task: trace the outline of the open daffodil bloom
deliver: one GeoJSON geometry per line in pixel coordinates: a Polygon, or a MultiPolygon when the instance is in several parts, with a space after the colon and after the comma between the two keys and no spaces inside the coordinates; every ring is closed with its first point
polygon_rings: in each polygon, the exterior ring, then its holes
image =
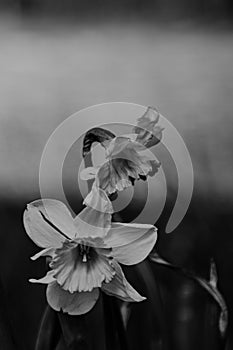
{"type": "Polygon", "coordinates": [[[119,263],[129,265],[136,264],[145,259],[152,249],[157,239],[156,227],[150,225],[111,223],[111,203],[103,190],[94,187],[92,192],[86,197],[85,205],[89,205],[74,219],[67,207],[60,201],[49,199],[35,201],[29,204],[24,214],[24,223],[27,234],[38,246],[45,248],[31,259],[36,259],[41,256],[51,256],[51,261],[49,265],[51,269],[46,276],[38,280],[32,279],[31,282],[35,282],[48,284],[47,291],[47,300],[51,307],[57,311],[62,310],[72,315],[87,313],[95,304],[99,296],[99,289],[106,293],[127,301],[139,302],[145,299],[127,282],[119,263]]]}

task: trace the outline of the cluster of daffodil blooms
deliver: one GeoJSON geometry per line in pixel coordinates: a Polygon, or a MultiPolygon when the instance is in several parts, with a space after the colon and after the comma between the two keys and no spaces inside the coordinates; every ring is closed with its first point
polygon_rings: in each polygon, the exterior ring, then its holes
{"type": "Polygon", "coordinates": [[[162,128],[157,125],[160,114],[154,109],[149,107],[144,115],[138,119],[137,125],[134,129],[135,139],[124,137],[113,137],[102,143],[105,148],[106,161],[99,169],[91,168],[85,168],[81,176],[85,179],[93,179],[93,187],[84,200],[85,208],[74,218],[68,209],[62,202],[52,199],[41,199],[28,204],[24,214],[24,224],[27,234],[37,245],[44,249],[31,258],[34,260],[42,256],[50,256],[50,269],[44,278],[29,280],[33,282],[47,284],[46,294],[48,303],[54,310],[66,312],[71,315],[78,315],[86,313],[95,305],[100,293],[100,289],[105,293],[129,302],[138,302],[145,299],[129,284],[125,277],[120,264],[129,265],[137,264],[146,258],[154,246],[157,238],[157,230],[153,225],[112,222],[113,207],[108,195],[133,185],[135,180],[145,179],[157,172],[160,164],[153,160],[145,158],[140,152],[158,143],[162,135],[162,128]]]}

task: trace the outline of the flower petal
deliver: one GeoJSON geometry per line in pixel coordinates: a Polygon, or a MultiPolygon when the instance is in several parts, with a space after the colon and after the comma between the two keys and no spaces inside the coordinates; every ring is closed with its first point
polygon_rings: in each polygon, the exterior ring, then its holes
{"type": "Polygon", "coordinates": [[[101,213],[108,213],[112,214],[113,212],[113,208],[111,202],[108,197],[105,191],[97,186],[98,185],[94,182],[92,189],[88,195],[86,197],[83,202],[83,204],[92,208],[101,213]]]}
{"type": "Polygon", "coordinates": [[[143,240],[143,236],[148,234],[148,236],[156,237],[158,236],[155,236],[157,230],[154,225],[146,224],[118,223],[120,222],[116,223],[112,223],[111,228],[105,237],[103,237],[104,247],[108,248],[112,247],[112,248],[124,246],[130,244],[135,241],[139,239],[143,240]]]}
{"type": "Polygon", "coordinates": [[[153,248],[156,242],[157,238],[157,232],[156,228],[155,228],[148,231],[143,235],[139,238],[132,242],[126,245],[119,247],[113,248],[111,253],[113,257],[114,258],[120,263],[127,265],[131,265],[136,264],[142,261],[146,258],[153,248]]]}
{"type": "Polygon", "coordinates": [[[118,137],[112,141],[109,148],[106,153],[107,155],[108,161],[101,166],[97,174],[96,180],[97,186],[98,186],[109,194],[113,193],[116,191],[120,191],[132,185],[135,180],[142,179],[146,179],[147,175],[152,175],[153,171],[153,161],[149,160],[143,155],[141,155],[138,151],[144,150],[146,148],[141,146],[139,148],[140,143],[132,141],[130,138],[122,137],[118,137]]]}
{"type": "Polygon", "coordinates": [[[86,197],[83,203],[88,206],[85,208],[78,214],[74,220],[76,231],[77,232],[75,238],[92,238],[105,236],[109,229],[110,229],[113,210],[112,205],[105,191],[101,189],[94,183],[91,191],[86,197]]]}
{"type": "Polygon", "coordinates": [[[65,237],[57,230],[54,227],[45,217],[43,212],[40,209],[40,207],[34,206],[33,202],[32,204],[27,205],[27,208],[24,213],[24,217],[23,217],[25,229],[28,235],[39,247],[46,248],[51,248],[51,247],[55,248],[60,247],[65,240],[65,237]]]}
{"type": "Polygon", "coordinates": [[[46,256],[50,256],[52,257],[55,251],[55,249],[53,248],[46,248],[42,250],[33,256],[32,255],[31,260],[33,260],[33,261],[38,259],[39,257],[46,256]]]}
{"type": "Polygon", "coordinates": [[[108,213],[100,212],[95,210],[90,207],[85,207],[79,214],[75,219],[75,224],[77,233],[75,238],[87,238],[104,237],[107,233],[111,227],[111,223],[112,215],[108,213]]]}
{"type": "Polygon", "coordinates": [[[104,292],[109,295],[114,296],[121,299],[122,300],[130,302],[139,302],[145,300],[146,298],[141,296],[129,283],[126,279],[122,270],[120,266],[117,262],[113,260],[113,266],[116,272],[115,276],[114,277],[111,282],[107,283],[103,283],[101,288],[103,292],[104,292]]]}
{"type": "Polygon", "coordinates": [[[107,256],[101,255],[92,247],[85,248],[87,249],[86,261],[84,262],[80,246],[70,242],[65,244],[62,248],[56,250],[55,256],[49,266],[54,270],[54,275],[59,285],[65,290],[67,290],[72,293],[75,292],[91,291],[95,288],[100,287],[103,281],[110,281],[113,277],[115,273],[113,267],[111,266],[111,262],[107,256]]]}
{"type": "Polygon", "coordinates": [[[32,283],[37,283],[48,284],[56,281],[56,279],[54,277],[54,271],[50,270],[45,276],[40,279],[30,279],[29,281],[32,283]]]}
{"type": "Polygon", "coordinates": [[[94,167],[89,167],[85,168],[81,171],[79,175],[82,180],[87,180],[94,179],[96,176],[98,169],[94,167]]]}
{"type": "Polygon", "coordinates": [[[130,181],[129,176],[133,177],[132,174],[133,170],[133,166],[132,162],[124,159],[115,159],[107,161],[104,165],[101,166],[97,174],[97,183],[99,187],[103,189],[106,193],[111,194],[117,191],[121,191],[127,187],[132,186],[132,182],[130,181]]]}
{"type": "Polygon", "coordinates": [[[94,306],[99,296],[99,292],[98,288],[94,289],[90,292],[81,292],[71,293],[62,289],[56,282],[48,285],[46,294],[47,296],[47,300],[49,304],[54,310],[59,311],[61,310],[71,315],[79,315],[84,314],[91,310],[94,306]]]}
{"type": "Polygon", "coordinates": [[[129,137],[120,136],[118,137],[114,137],[116,138],[112,139],[108,146],[106,150],[106,156],[109,157],[113,157],[117,155],[125,149],[131,140],[129,137]]]}
{"type": "Polygon", "coordinates": [[[68,238],[72,238],[74,237],[76,232],[74,224],[74,220],[69,210],[65,204],[58,200],[52,199],[40,199],[42,200],[37,200],[29,204],[32,206],[36,208],[44,215],[45,219],[52,223],[56,228],[68,238]]]}

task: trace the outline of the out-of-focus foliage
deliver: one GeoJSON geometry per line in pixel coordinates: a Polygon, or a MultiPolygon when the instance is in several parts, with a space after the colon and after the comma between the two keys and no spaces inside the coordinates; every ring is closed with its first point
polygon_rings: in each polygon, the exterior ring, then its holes
{"type": "Polygon", "coordinates": [[[128,14],[152,14],[155,16],[167,16],[171,17],[196,16],[206,17],[215,16],[232,16],[233,8],[231,0],[222,0],[218,1],[214,0],[191,0],[189,1],[181,0],[120,0],[116,1],[112,0],[88,0],[84,1],[80,0],[52,0],[48,1],[44,0],[19,0],[8,2],[5,0],[1,0],[0,5],[1,7],[13,10],[19,10],[23,13],[27,14],[32,12],[53,13],[71,14],[74,16],[79,16],[85,14],[92,15],[93,13],[97,13],[103,15],[107,13],[114,13],[117,15],[128,14]]]}

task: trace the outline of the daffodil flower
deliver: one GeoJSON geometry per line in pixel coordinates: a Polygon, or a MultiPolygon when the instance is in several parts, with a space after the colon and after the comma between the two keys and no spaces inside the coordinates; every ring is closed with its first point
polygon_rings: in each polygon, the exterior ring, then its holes
{"type": "Polygon", "coordinates": [[[90,167],[86,168],[81,172],[80,177],[85,180],[96,178],[96,186],[104,190],[107,194],[111,194],[117,191],[121,191],[128,187],[133,185],[135,181],[141,179],[146,180],[147,176],[153,176],[158,170],[160,166],[160,162],[150,158],[140,152],[146,148],[128,137],[116,137],[111,140],[106,148],[106,162],[98,168],[90,167]]]}
{"type": "Polygon", "coordinates": [[[31,282],[47,284],[47,301],[52,308],[57,311],[61,310],[72,315],[84,314],[93,308],[99,296],[100,290],[109,295],[117,297],[125,301],[134,302],[139,302],[145,299],[132,287],[126,279],[119,263],[127,265],[137,264],[146,258],[152,249],[157,239],[156,227],[150,225],[111,223],[111,203],[105,193],[94,186],[92,193],[87,196],[85,204],[91,204],[92,208],[87,206],[77,217],[73,218],[69,210],[62,202],[50,199],[38,200],[28,204],[24,214],[24,226],[29,237],[40,247],[44,249],[31,258],[35,260],[41,256],[50,256],[51,260],[49,265],[51,269],[43,278],[36,280],[31,278],[31,282]],[[92,194],[99,190],[100,195],[97,197],[92,194]],[[99,217],[95,212],[99,212],[99,217]]]}
{"type": "Polygon", "coordinates": [[[153,146],[157,144],[161,141],[163,128],[157,124],[159,120],[159,113],[156,109],[152,107],[148,107],[146,111],[138,120],[137,126],[135,127],[133,131],[138,135],[136,139],[136,141],[148,148],[153,146]]]}

